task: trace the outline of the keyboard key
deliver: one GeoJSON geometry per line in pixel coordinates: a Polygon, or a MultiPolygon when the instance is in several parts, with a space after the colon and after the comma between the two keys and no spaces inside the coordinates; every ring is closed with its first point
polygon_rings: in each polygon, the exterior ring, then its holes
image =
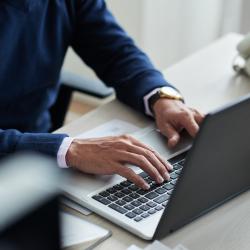
{"type": "Polygon", "coordinates": [[[113,203],[114,204],[110,204],[109,207],[122,214],[123,214],[127,212],[127,210],[113,203]]]}
{"type": "Polygon", "coordinates": [[[170,190],[167,192],[170,196],[172,194],[173,190],[174,189],[170,190]]]}
{"type": "Polygon", "coordinates": [[[122,190],[124,188],[120,185],[118,184],[113,187],[113,188],[118,191],[122,190]]]}
{"type": "Polygon", "coordinates": [[[148,199],[147,199],[143,197],[139,198],[138,201],[142,202],[140,203],[144,203],[148,202],[148,199]]]}
{"type": "Polygon", "coordinates": [[[107,200],[109,199],[103,198],[98,201],[105,205],[107,205],[111,203],[111,201],[107,200]]]}
{"type": "Polygon", "coordinates": [[[155,210],[159,211],[163,209],[163,207],[162,206],[158,206],[154,208],[156,209],[155,210]]]}
{"type": "Polygon", "coordinates": [[[178,175],[174,172],[173,171],[170,175],[170,178],[173,180],[178,178],[178,175]]]}
{"type": "Polygon", "coordinates": [[[159,188],[155,190],[156,193],[161,194],[165,193],[168,191],[164,188],[159,188]]]}
{"type": "Polygon", "coordinates": [[[177,181],[177,178],[176,180],[172,180],[171,183],[173,185],[175,185],[177,181]]]}
{"type": "Polygon", "coordinates": [[[167,194],[165,194],[161,196],[156,198],[155,200],[154,198],[154,201],[160,204],[169,199],[170,196],[167,194]]]}
{"type": "Polygon", "coordinates": [[[147,194],[149,191],[141,189],[135,192],[139,193],[137,194],[143,195],[147,194]]]}
{"type": "Polygon", "coordinates": [[[115,203],[121,206],[125,205],[127,203],[123,200],[119,200],[115,203]]]}
{"type": "Polygon", "coordinates": [[[136,200],[130,203],[132,204],[132,205],[136,207],[143,205],[142,204],[142,203],[136,200]]]}
{"type": "Polygon", "coordinates": [[[158,194],[154,192],[151,192],[146,195],[144,196],[149,199],[153,199],[158,196],[158,194]]]}
{"type": "Polygon", "coordinates": [[[141,217],[146,218],[150,216],[148,213],[143,213],[145,214],[141,214],[141,217]]]}
{"type": "Polygon", "coordinates": [[[102,199],[103,197],[99,195],[94,195],[96,196],[92,196],[92,198],[98,201],[102,199]]]}
{"type": "Polygon", "coordinates": [[[167,190],[172,190],[174,187],[171,183],[167,183],[163,185],[164,186],[161,186],[167,190]]]}
{"type": "Polygon", "coordinates": [[[107,197],[107,199],[113,202],[114,201],[118,200],[118,197],[114,196],[115,195],[111,195],[107,197]]]}
{"type": "Polygon", "coordinates": [[[129,195],[131,198],[136,199],[139,197],[140,197],[137,193],[133,193],[129,195]]]}
{"type": "Polygon", "coordinates": [[[161,184],[158,184],[154,182],[150,185],[150,191],[152,191],[160,187],[161,184]]]}
{"type": "Polygon", "coordinates": [[[132,191],[126,188],[127,189],[123,189],[121,192],[127,195],[131,193],[132,193],[132,191]]]}
{"type": "Polygon", "coordinates": [[[128,187],[131,191],[137,191],[139,189],[136,185],[132,185],[128,187]]]}
{"type": "Polygon", "coordinates": [[[167,203],[167,201],[166,201],[162,203],[162,206],[166,207],[167,203]]]}
{"type": "Polygon", "coordinates": [[[148,211],[149,214],[153,214],[157,212],[156,211],[155,209],[152,209],[148,211]]]}
{"type": "Polygon", "coordinates": [[[123,198],[125,195],[125,194],[121,192],[118,192],[114,194],[119,198],[123,198]]]}
{"type": "Polygon", "coordinates": [[[150,178],[146,178],[145,181],[149,184],[153,183],[154,181],[150,178]]]}
{"type": "Polygon", "coordinates": [[[176,170],[175,173],[179,175],[180,174],[182,170],[180,169],[181,170],[176,170]]]}
{"type": "Polygon", "coordinates": [[[145,172],[141,172],[139,175],[143,178],[149,177],[147,176],[149,175],[145,172]]]}
{"type": "Polygon", "coordinates": [[[134,220],[137,222],[141,221],[143,218],[141,217],[136,217],[134,220]]]}
{"type": "Polygon", "coordinates": [[[132,212],[129,212],[125,214],[128,218],[132,218],[136,217],[136,214],[132,212]]]}
{"type": "Polygon", "coordinates": [[[114,194],[117,190],[114,188],[110,188],[105,191],[109,192],[110,194],[114,194]]]}
{"type": "Polygon", "coordinates": [[[126,208],[128,210],[133,210],[135,207],[130,204],[128,204],[123,207],[126,208]]]}
{"type": "Polygon", "coordinates": [[[127,196],[123,198],[124,201],[129,202],[133,201],[133,198],[129,197],[131,196],[127,196]]]}
{"type": "Polygon", "coordinates": [[[132,183],[129,181],[124,181],[119,184],[124,187],[129,187],[132,183]]]}
{"type": "Polygon", "coordinates": [[[132,212],[134,212],[134,213],[139,215],[143,213],[144,211],[139,208],[134,209],[132,212]]]}
{"type": "Polygon", "coordinates": [[[141,209],[145,211],[147,211],[151,208],[150,207],[146,205],[143,205],[139,207],[141,209]]]}
{"type": "Polygon", "coordinates": [[[154,207],[158,205],[152,201],[150,201],[146,204],[149,205],[147,206],[154,207]]]}
{"type": "Polygon", "coordinates": [[[108,197],[110,194],[108,192],[104,191],[98,194],[104,197],[108,197]]]}
{"type": "Polygon", "coordinates": [[[185,164],[185,159],[184,159],[180,161],[177,163],[182,166],[185,164]]]}
{"type": "Polygon", "coordinates": [[[178,164],[174,164],[173,167],[174,170],[177,170],[182,169],[182,166],[178,164]]]}

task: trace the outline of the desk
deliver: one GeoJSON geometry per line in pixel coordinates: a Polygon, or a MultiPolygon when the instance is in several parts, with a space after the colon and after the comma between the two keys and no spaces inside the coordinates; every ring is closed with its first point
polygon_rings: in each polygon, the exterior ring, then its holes
{"type": "MultiPolygon", "coordinates": [[[[197,108],[204,112],[214,109],[228,102],[236,99],[240,96],[250,92],[250,81],[247,77],[241,76],[235,76],[231,66],[232,61],[236,53],[236,45],[242,37],[236,34],[229,34],[216,42],[164,71],[167,79],[178,87],[185,97],[186,103],[189,105],[197,108]]],[[[247,192],[215,210],[179,230],[161,241],[173,247],[179,243],[183,244],[191,250],[212,250],[249,249],[250,245],[250,192],[247,192]]],[[[146,126],[150,121],[146,118],[116,100],[99,108],[57,131],[58,132],[65,132],[72,136],[74,136],[115,118],[124,120],[132,123],[142,128],[146,126]]],[[[131,234],[97,215],[93,214],[86,218],[91,221],[111,230],[114,235],[95,249],[125,249],[132,244],[136,244],[140,247],[144,247],[149,243],[132,235],[131,234]]]]}

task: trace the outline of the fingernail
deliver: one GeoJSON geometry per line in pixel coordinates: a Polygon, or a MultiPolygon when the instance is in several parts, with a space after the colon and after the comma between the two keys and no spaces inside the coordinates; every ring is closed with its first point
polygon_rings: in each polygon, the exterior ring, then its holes
{"type": "Polygon", "coordinates": [[[173,166],[169,164],[168,163],[168,168],[171,172],[173,170],[173,166]]]}
{"type": "Polygon", "coordinates": [[[150,189],[150,185],[146,183],[143,185],[143,189],[147,190],[150,189]]]}
{"type": "Polygon", "coordinates": [[[163,183],[164,181],[164,179],[160,176],[159,178],[158,176],[158,181],[159,183],[163,183]]]}
{"type": "Polygon", "coordinates": [[[165,180],[169,180],[170,178],[170,174],[169,176],[168,172],[165,172],[163,175],[165,180]]]}

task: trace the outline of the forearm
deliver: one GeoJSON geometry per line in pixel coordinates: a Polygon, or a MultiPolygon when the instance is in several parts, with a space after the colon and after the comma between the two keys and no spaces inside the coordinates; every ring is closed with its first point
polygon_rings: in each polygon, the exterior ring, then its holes
{"type": "Polygon", "coordinates": [[[86,0],[79,3],[77,14],[77,28],[72,45],[76,51],[89,66],[94,69],[97,74],[106,84],[115,88],[118,98],[123,102],[144,113],[143,97],[152,90],[159,87],[170,85],[164,78],[162,74],[153,66],[147,55],[138,48],[133,41],[119,25],[107,8],[103,0],[86,0]]]}
{"type": "Polygon", "coordinates": [[[58,150],[63,140],[68,135],[64,134],[60,134],[38,133],[22,133],[14,129],[2,130],[0,128],[0,156],[2,157],[7,155],[13,153],[21,151],[32,151],[53,156],[57,156],[58,150]]]}

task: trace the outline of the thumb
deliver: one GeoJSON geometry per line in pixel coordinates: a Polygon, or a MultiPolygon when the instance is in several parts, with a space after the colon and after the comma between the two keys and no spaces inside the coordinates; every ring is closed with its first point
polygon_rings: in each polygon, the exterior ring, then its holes
{"type": "Polygon", "coordinates": [[[180,135],[174,127],[170,124],[166,124],[164,127],[164,133],[168,139],[168,146],[171,148],[175,147],[178,143],[180,139],[180,135]]]}

